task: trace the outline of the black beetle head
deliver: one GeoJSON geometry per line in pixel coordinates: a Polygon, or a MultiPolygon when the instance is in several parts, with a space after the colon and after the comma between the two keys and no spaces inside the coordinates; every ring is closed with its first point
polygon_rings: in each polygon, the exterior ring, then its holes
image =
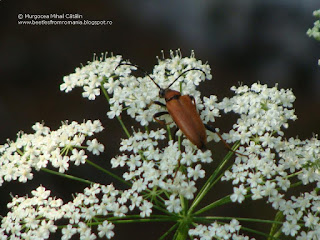
{"type": "Polygon", "coordinates": [[[166,89],[164,89],[160,88],[159,92],[159,96],[160,98],[164,98],[166,93],[166,89]]]}

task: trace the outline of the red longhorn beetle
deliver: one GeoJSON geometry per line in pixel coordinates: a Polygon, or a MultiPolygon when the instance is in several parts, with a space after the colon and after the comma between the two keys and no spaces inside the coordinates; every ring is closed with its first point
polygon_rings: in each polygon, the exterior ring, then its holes
{"type": "Polygon", "coordinates": [[[194,97],[190,95],[182,95],[179,91],[168,89],[183,75],[189,71],[201,71],[206,77],[206,73],[202,69],[194,68],[186,70],[179,75],[168,87],[164,89],[159,86],[152,77],[141,68],[135,65],[128,63],[119,63],[118,67],[121,65],[128,65],[133,66],[145,73],[160,90],[159,93],[159,97],[164,98],[166,103],[166,104],[156,101],[151,102],[158,105],[166,107],[168,111],[161,112],[155,113],[153,117],[157,122],[164,123],[157,118],[165,114],[170,114],[177,126],[183,133],[192,143],[202,150],[206,150],[207,138],[206,129],[217,134],[221,140],[226,146],[230,150],[240,155],[243,155],[236,152],[231,149],[229,145],[225,142],[220,133],[216,132],[214,128],[208,125],[203,123],[197,110],[194,97]]]}

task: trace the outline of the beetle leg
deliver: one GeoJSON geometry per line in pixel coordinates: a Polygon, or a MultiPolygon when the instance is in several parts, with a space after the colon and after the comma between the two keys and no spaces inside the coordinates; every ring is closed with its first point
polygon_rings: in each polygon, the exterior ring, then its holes
{"type": "Polygon", "coordinates": [[[196,105],[195,99],[192,95],[188,95],[190,98],[194,106],[195,105],[196,105]]]}
{"type": "Polygon", "coordinates": [[[168,114],[170,114],[166,111],[162,111],[164,112],[159,112],[153,115],[153,119],[162,125],[168,125],[165,123],[166,122],[157,118],[163,115],[168,114]]]}
{"type": "Polygon", "coordinates": [[[207,130],[212,131],[210,132],[216,133],[227,149],[231,151],[236,154],[247,157],[249,156],[245,155],[233,150],[229,145],[222,137],[220,133],[216,131],[213,127],[207,124],[204,124],[207,130]]]}
{"type": "Polygon", "coordinates": [[[158,105],[161,106],[166,107],[166,104],[163,103],[159,101],[153,101],[153,103],[158,105]]]}
{"type": "Polygon", "coordinates": [[[149,103],[147,107],[149,108],[152,104],[154,104],[164,107],[165,107],[167,106],[163,103],[159,101],[153,101],[149,103]]]}

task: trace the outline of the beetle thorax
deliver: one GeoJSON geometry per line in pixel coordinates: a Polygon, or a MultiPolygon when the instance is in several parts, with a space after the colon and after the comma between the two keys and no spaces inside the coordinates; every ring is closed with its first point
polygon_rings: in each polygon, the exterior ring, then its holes
{"type": "Polygon", "coordinates": [[[179,98],[181,95],[182,94],[178,91],[169,89],[165,89],[164,91],[163,89],[163,92],[160,91],[160,94],[162,93],[162,96],[160,95],[160,97],[165,98],[166,102],[169,101],[174,98],[179,98]]]}

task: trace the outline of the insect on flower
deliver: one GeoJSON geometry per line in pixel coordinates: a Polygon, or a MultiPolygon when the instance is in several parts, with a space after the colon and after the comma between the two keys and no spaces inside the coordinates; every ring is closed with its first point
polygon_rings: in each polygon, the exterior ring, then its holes
{"type": "Polygon", "coordinates": [[[145,71],[140,67],[130,63],[124,62],[120,62],[117,68],[122,65],[127,65],[132,66],[145,73],[150,79],[159,89],[159,97],[165,99],[165,104],[158,101],[154,101],[150,104],[156,104],[167,108],[167,111],[159,112],[153,115],[154,120],[164,125],[164,121],[157,119],[161,116],[166,114],[170,114],[170,115],[177,126],[176,132],[179,128],[187,138],[199,149],[203,151],[207,149],[207,138],[206,129],[217,134],[221,140],[225,145],[228,149],[234,152],[230,147],[224,140],[220,134],[214,128],[209,125],[203,123],[197,110],[195,100],[193,96],[189,95],[183,95],[178,91],[169,88],[185,74],[190,71],[201,71],[206,77],[206,74],[204,70],[198,68],[194,68],[188,69],[184,71],[177,77],[165,88],[160,87],[158,83],[145,71]]]}

